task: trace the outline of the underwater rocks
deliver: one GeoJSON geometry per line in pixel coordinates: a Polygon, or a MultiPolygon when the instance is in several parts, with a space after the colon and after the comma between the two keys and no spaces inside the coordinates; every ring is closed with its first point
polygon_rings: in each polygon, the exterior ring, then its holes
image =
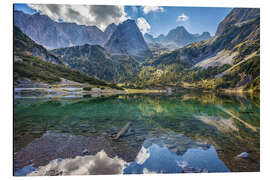
{"type": "Polygon", "coordinates": [[[208,170],[206,169],[197,168],[189,167],[185,167],[184,169],[183,167],[182,173],[208,173],[208,170]]]}
{"type": "Polygon", "coordinates": [[[247,158],[249,154],[246,152],[244,152],[236,156],[238,158],[247,158]]]}

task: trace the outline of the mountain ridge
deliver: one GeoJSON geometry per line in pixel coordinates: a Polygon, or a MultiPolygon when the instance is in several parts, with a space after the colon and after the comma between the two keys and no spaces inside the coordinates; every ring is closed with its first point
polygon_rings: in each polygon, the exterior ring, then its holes
{"type": "Polygon", "coordinates": [[[179,48],[195,42],[206,40],[210,38],[211,36],[209,32],[204,32],[201,34],[194,34],[190,33],[182,26],[178,26],[175,28],[170,30],[167,35],[161,34],[157,37],[155,38],[151,35],[147,33],[144,36],[144,37],[148,43],[159,43],[163,45],[167,45],[174,44],[173,49],[179,48]]]}
{"type": "Polygon", "coordinates": [[[19,27],[22,31],[24,33],[37,43],[40,44],[49,49],[53,49],[57,48],[68,47],[75,45],[82,45],[87,43],[92,44],[98,44],[102,45],[107,38],[103,31],[101,31],[97,26],[91,26],[79,25],[75,23],[59,22],[54,21],[47,16],[48,15],[43,15],[39,13],[36,13],[32,15],[27,14],[21,11],[14,10],[14,24],[19,27]],[[76,33],[76,36],[73,34],[76,33]]]}

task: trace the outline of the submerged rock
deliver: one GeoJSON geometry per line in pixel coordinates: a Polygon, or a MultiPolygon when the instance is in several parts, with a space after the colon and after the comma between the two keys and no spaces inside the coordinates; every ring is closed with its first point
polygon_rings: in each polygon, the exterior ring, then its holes
{"type": "Polygon", "coordinates": [[[183,167],[182,173],[206,173],[209,171],[207,169],[203,169],[191,167],[185,167],[184,169],[183,167]]]}
{"type": "Polygon", "coordinates": [[[238,155],[237,154],[237,158],[247,158],[248,157],[248,153],[246,152],[244,152],[242,153],[238,155]]]}

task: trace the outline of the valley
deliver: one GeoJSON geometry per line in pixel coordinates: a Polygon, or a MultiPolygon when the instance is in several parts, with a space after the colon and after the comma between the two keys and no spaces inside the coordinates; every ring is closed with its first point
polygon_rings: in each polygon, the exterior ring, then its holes
{"type": "MultiPolygon", "coordinates": [[[[52,57],[56,59],[65,66],[87,75],[105,81],[101,83],[119,84],[123,88],[148,89],[153,89],[171,86],[177,89],[182,88],[186,89],[190,87],[197,89],[220,91],[227,89],[255,92],[259,92],[259,71],[254,69],[259,69],[259,20],[258,11],[251,9],[233,9],[231,13],[220,23],[215,36],[211,37],[208,33],[204,33],[200,36],[191,34],[186,31],[184,27],[178,27],[170,31],[166,37],[166,42],[173,41],[178,42],[183,44],[181,48],[171,49],[169,45],[158,39],[150,38],[149,33],[142,36],[134,21],[128,20],[118,26],[114,24],[109,25],[103,34],[107,34],[107,42],[97,43],[84,44],[76,46],[60,48],[46,51],[49,55],[46,61],[50,61],[52,57]],[[244,12],[248,15],[241,21],[236,23],[231,19],[239,19],[244,12]],[[246,72],[242,70],[242,66],[247,67],[252,64],[253,70],[246,72]]],[[[44,54],[38,53],[35,47],[31,52],[33,56],[42,56],[44,60],[44,54]]],[[[15,24],[21,25],[16,21],[17,17],[22,20],[21,12],[15,12],[15,24]]],[[[50,77],[50,81],[56,81],[58,77],[50,77]]],[[[38,15],[37,20],[45,18],[38,15]]],[[[30,52],[26,48],[22,51],[30,52]]],[[[38,79],[48,81],[42,77],[38,79]]],[[[69,78],[71,81],[75,78],[69,78]]],[[[33,34],[28,35],[35,37],[33,34]]],[[[20,62],[17,62],[19,67],[20,62]]]]}

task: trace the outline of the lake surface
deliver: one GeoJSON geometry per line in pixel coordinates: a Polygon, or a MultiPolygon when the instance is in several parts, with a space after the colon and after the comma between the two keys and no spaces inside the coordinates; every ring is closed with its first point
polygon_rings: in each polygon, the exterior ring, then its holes
{"type": "Polygon", "coordinates": [[[37,175],[72,175],[107,174],[178,173],[213,172],[239,172],[260,171],[260,113],[259,100],[252,96],[240,96],[205,93],[183,93],[170,95],[162,94],[134,95],[122,95],[104,98],[60,98],[56,99],[48,98],[19,98],[14,100],[14,176],[37,175]],[[113,138],[126,124],[130,124],[128,129],[117,141],[113,138]],[[236,157],[244,151],[247,157],[236,157]]]}

